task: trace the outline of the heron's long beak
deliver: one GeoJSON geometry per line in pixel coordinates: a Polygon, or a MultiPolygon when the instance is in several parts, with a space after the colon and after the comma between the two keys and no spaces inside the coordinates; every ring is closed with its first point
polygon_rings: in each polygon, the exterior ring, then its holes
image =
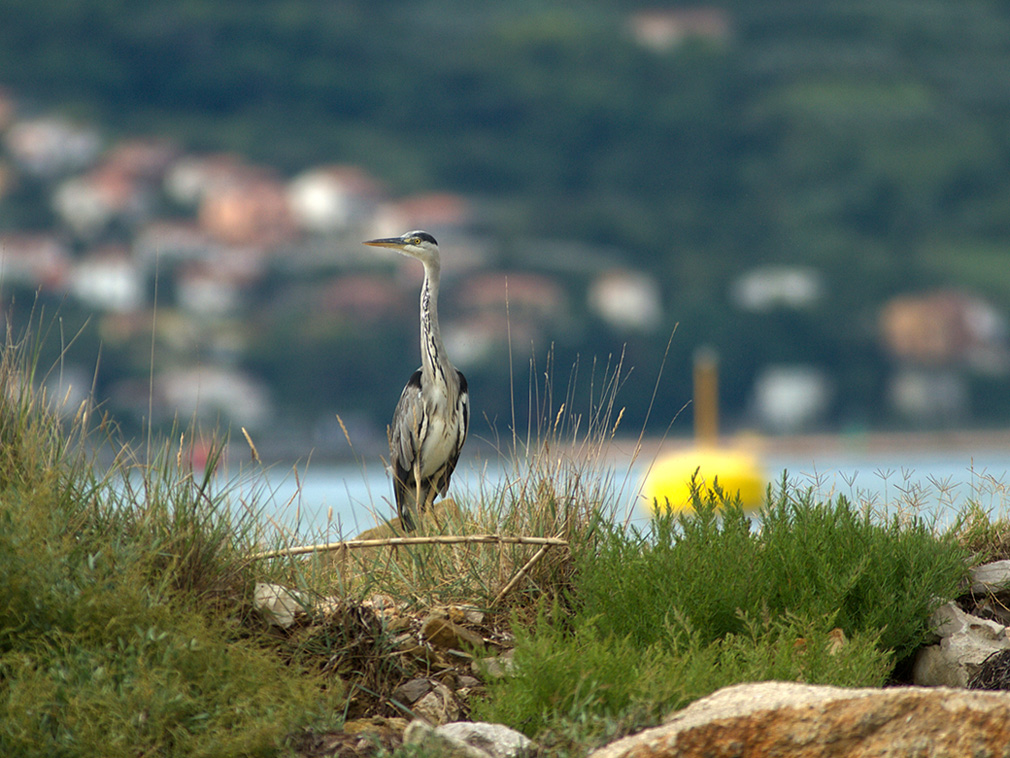
{"type": "Polygon", "coordinates": [[[405,247],[406,243],[403,239],[399,237],[393,238],[381,238],[364,241],[363,244],[371,246],[390,248],[392,249],[401,250],[405,247]]]}

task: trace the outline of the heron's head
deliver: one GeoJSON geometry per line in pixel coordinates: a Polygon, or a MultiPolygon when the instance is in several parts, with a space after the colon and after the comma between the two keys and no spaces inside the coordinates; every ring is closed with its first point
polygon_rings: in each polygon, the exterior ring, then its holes
{"type": "Polygon", "coordinates": [[[420,230],[414,230],[406,233],[399,237],[387,238],[380,238],[366,241],[362,244],[388,248],[396,250],[402,254],[413,257],[425,263],[438,264],[439,260],[438,246],[435,239],[430,233],[420,230]]]}

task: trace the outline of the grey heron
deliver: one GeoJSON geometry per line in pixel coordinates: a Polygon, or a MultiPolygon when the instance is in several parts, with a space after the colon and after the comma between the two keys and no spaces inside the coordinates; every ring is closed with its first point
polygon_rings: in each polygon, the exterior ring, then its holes
{"type": "Polygon", "coordinates": [[[445,495],[468,432],[469,418],[469,400],[466,378],[449,361],[440,331],[437,308],[440,279],[440,258],[436,239],[426,231],[415,230],[398,237],[368,240],[363,244],[393,249],[422,263],[424,275],[420,296],[420,333],[421,365],[409,379],[396,406],[389,430],[389,437],[395,501],[402,527],[406,530],[415,529],[415,517],[429,507],[437,494],[445,495]]]}

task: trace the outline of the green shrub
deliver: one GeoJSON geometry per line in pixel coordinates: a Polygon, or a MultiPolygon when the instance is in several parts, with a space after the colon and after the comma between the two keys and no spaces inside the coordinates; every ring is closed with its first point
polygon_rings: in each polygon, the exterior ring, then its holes
{"type": "Polygon", "coordinates": [[[768,607],[773,613],[794,610],[835,614],[836,624],[849,634],[869,630],[880,630],[880,644],[900,658],[912,653],[925,640],[932,611],[954,595],[969,566],[967,552],[950,533],[937,533],[922,517],[873,516],[868,509],[858,508],[841,496],[824,504],[817,503],[810,492],[800,493],[785,488],[763,512],[759,537],[762,553],[757,569],[768,607]]]}
{"type": "Polygon", "coordinates": [[[601,631],[601,619],[585,620],[569,631],[554,612],[550,618],[542,616],[532,630],[517,629],[514,677],[490,683],[488,697],[475,708],[475,718],[504,722],[543,742],[558,742],[565,749],[601,744],[621,734],[657,723],[664,715],[722,687],[746,681],[783,680],[853,686],[879,686],[887,679],[893,664],[892,655],[880,648],[877,636],[866,632],[842,641],[835,635],[832,617],[813,618],[791,615],[763,622],[741,618],[741,631],[712,642],[680,620],[665,622],[655,643],[643,648],[629,635],[621,637],[601,631]]]}
{"type": "Polygon", "coordinates": [[[583,614],[597,619],[602,632],[619,636],[630,635],[642,647],[660,640],[668,618],[679,615],[708,642],[742,631],[743,618],[776,617],[790,612],[815,617],[831,616],[847,635],[863,632],[879,632],[882,646],[900,657],[912,652],[923,640],[931,611],[945,598],[952,597],[967,568],[967,552],[949,535],[938,535],[922,519],[879,519],[841,497],[822,505],[811,494],[783,486],[754,523],[735,502],[697,500],[694,511],[659,515],[643,532],[612,529],[598,553],[581,556],[577,597],[583,614]]]}

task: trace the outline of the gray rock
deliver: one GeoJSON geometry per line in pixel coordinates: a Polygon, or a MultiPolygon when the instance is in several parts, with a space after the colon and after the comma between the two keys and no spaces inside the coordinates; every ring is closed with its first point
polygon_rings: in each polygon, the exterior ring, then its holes
{"type": "Polygon", "coordinates": [[[415,745],[421,747],[425,752],[445,758],[488,758],[488,754],[481,750],[451,736],[437,732],[430,724],[420,720],[415,720],[408,725],[403,736],[403,745],[415,745]]]}
{"type": "Polygon", "coordinates": [[[529,738],[517,731],[503,725],[484,722],[454,722],[437,727],[435,731],[479,749],[489,758],[518,758],[531,752],[535,745],[529,738]]]}
{"type": "Polygon", "coordinates": [[[962,611],[955,603],[951,602],[937,610],[932,618],[937,633],[941,638],[939,643],[919,650],[913,669],[913,684],[924,686],[965,687],[982,662],[993,652],[1010,648],[1010,638],[1007,633],[1007,628],[995,622],[976,617],[962,611]]]}
{"type": "Polygon", "coordinates": [[[514,649],[510,649],[498,656],[489,657],[474,661],[471,666],[472,672],[485,681],[501,679],[514,674],[515,667],[514,660],[514,649]]]}
{"type": "Polygon", "coordinates": [[[1010,589],[1010,560],[1000,560],[972,568],[969,574],[970,586],[970,591],[975,594],[996,593],[1010,589]]]}
{"type": "Polygon", "coordinates": [[[420,746],[434,754],[448,758],[519,758],[528,754],[535,747],[534,743],[522,734],[503,725],[480,722],[455,722],[433,727],[424,721],[416,720],[408,726],[403,737],[404,744],[420,746]]]}
{"type": "Polygon", "coordinates": [[[431,690],[433,686],[432,682],[428,679],[423,677],[419,677],[410,680],[399,686],[393,691],[393,698],[398,701],[407,705],[412,705],[431,690]]]}
{"type": "Polygon", "coordinates": [[[424,695],[414,704],[412,709],[415,716],[435,726],[441,725],[456,720],[460,714],[459,704],[454,695],[445,685],[435,684],[433,690],[424,695]]]}

